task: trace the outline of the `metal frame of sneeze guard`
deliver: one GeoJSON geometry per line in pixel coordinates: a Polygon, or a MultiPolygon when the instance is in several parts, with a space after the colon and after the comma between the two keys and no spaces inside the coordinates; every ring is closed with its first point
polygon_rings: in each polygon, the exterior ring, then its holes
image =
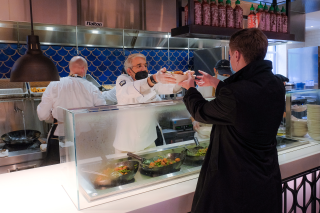
{"type": "MultiPolygon", "coordinates": [[[[60,158],[65,168],[63,184],[62,185],[72,201],[79,210],[130,196],[196,178],[201,168],[201,164],[188,165],[182,164],[180,169],[168,174],[148,176],[142,173],[140,167],[134,177],[133,182],[111,186],[99,187],[95,186],[92,174],[83,173],[83,171],[91,170],[97,173],[97,168],[102,168],[105,164],[123,162],[129,160],[135,160],[127,157],[126,154],[115,154],[113,144],[119,122],[118,119],[125,114],[131,113],[143,120],[141,114],[145,113],[155,113],[155,117],[162,127],[169,128],[169,120],[173,118],[185,118],[190,116],[181,98],[165,101],[127,105],[108,105],[85,108],[65,109],[59,108],[58,113],[63,121],[58,123],[64,125],[65,133],[64,141],[60,141],[60,158]],[[85,132],[77,131],[82,128],[85,132]]],[[[195,146],[194,140],[165,145],[137,152],[135,153],[147,159],[159,156],[163,156],[169,153],[181,153],[186,147],[190,148],[195,146]]],[[[204,146],[208,146],[210,140],[202,142],[204,146]]],[[[126,131],[121,129],[121,133],[126,134],[126,131]]]]}

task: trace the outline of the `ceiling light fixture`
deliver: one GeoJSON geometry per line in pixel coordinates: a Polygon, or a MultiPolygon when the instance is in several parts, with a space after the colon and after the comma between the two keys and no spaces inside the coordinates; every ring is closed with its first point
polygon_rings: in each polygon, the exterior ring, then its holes
{"type": "Polygon", "coordinates": [[[27,35],[27,49],[26,53],[17,60],[14,64],[11,71],[10,78],[10,82],[26,82],[47,81],[59,81],[59,74],[57,69],[54,63],[50,59],[43,55],[42,51],[40,47],[39,36],[34,35],[33,25],[32,8],[32,0],[29,0],[30,6],[31,30],[31,35],[27,35]]]}

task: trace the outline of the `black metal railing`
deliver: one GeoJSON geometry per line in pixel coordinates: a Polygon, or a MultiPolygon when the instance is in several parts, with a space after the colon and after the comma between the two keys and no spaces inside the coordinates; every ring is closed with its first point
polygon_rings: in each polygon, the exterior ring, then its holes
{"type": "Polygon", "coordinates": [[[320,167],[315,168],[296,175],[290,177],[282,180],[283,207],[283,213],[295,213],[300,212],[305,213],[309,212],[313,213],[320,212],[320,198],[316,195],[320,193],[320,181],[319,183],[320,175],[320,167]]]}

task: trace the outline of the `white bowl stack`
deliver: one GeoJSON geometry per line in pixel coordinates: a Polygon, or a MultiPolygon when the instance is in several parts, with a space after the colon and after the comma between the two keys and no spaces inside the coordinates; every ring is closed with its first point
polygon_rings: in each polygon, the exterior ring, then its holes
{"type": "Polygon", "coordinates": [[[314,105],[308,104],[307,107],[307,120],[308,130],[309,136],[315,140],[320,140],[320,105],[314,105]]]}
{"type": "Polygon", "coordinates": [[[291,124],[292,132],[292,136],[298,137],[302,137],[307,134],[308,129],[307,126],[307,121],[308,120],[298,119],[293,116],[292,117],[291,124]]]}

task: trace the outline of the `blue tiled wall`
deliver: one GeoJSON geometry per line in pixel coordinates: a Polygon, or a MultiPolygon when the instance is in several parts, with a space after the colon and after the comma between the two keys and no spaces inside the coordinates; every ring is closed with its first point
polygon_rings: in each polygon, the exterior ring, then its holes
{"type": "MultiPolygon", "coordinates": [[[[154,73],[164,66],[169,70],[179,70],[186,71],[190,66],[193,67],[193,52],[189,51],[190,61],[188,63],[188,50],[169,50],[169,58],[168,55],[168,50],[152,49],[126,49],[106,48],[82,47],[78,47],[79,55],[84,57],[88,62],[88,74],[91,74],[100,84],[114,84],[117,78],[121,73],[125,59],[129,55],[135,53],[142,53],[147,57],[147,61],[149,65],[148,70],[149,68],[150,73],[154,73]]],[[[46,46],[42,45],[41,48],[46,56],[52,59],[58,69],[60,76],[63,77],[67,76],[69,72],[68,63],[72,57],[77,55],[76,47],[62,46],[46,46]]],[[[17,44],[0,44],[0,78],[10,78],[10,71],[12,66],[17,59],[26,52],[26,45],[22,45],[18,48],[17,44]]]]}

